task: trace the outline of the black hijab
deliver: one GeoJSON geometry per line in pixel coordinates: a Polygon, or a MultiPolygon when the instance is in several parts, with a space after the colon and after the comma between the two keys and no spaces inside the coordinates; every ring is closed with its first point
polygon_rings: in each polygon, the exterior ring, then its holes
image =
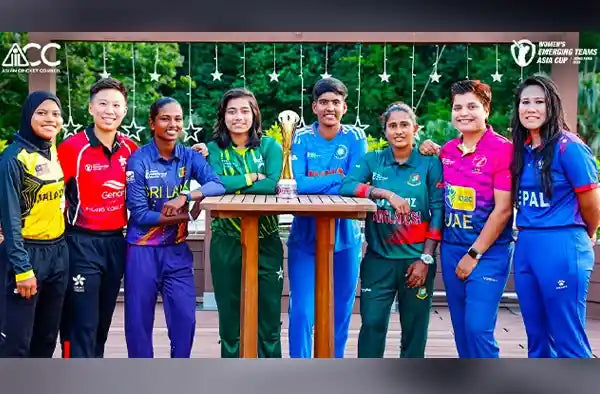
{"type": "Polygon", "coordinates": [[[36,109],[46,100],[52,100],[57,103],[60,110],[61,108],[61,103],[57,96],[47,91],[36,91],[29,94],[26,99],[22,109],[21,121],[20,128],[17,134],[40,150],[43,153],[49,156],[50,147],[52,146],[52,141],[44,139],[35,134],[31,125],[31,119],[36,109]]]}

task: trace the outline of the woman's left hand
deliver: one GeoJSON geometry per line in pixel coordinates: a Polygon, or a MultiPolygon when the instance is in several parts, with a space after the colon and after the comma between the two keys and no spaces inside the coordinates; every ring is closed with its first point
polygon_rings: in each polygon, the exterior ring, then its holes
{"type": "Polygon", "coordinates": [[[163,206],[161,212],[165,216],[169,217],[171,216],[175,216],[180,213],[182,208],[184,207],[187,202],[187,199],[185,195],[180,195],[166,202],[163,206]]]}
{"type": "Polygon", "coordinates": [[[478,262],[477,260],[467,254],[465,254],[461,259],[458,264],[456,268],[455,272],[459,279],[466,280],[476,266],[478,262]]]}
{"type": "Polygon", "coordinates": [[[428,272],[428,266],[420,260],[417,260],[408,267],[406,275],[407,276],[406,283],[409,288],[415,288],[423,286],[428,272]]]}

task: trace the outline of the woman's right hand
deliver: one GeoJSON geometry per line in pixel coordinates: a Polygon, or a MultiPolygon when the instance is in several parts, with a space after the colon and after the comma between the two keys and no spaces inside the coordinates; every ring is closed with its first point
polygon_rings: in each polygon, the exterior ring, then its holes
{"type": "Polygon", "coordinates": [[[432,155],[439,154],[441,147],[429,139],[427,139],[420,145],[419,150],[420,153],[427,156],[432,155]]]}
{"type": "Polygon", "coordinates": [[[16,293],[20,294],[23,298],[29,299],[37,294],[37,281],[35,276],[31,278],[19,281],[16,281],[16,293]]]}
{"type": "Polygon", "coordinates": [[[205,157],[207,157],[209,153],[207,147],[205,143],[196,143],[198,144],[194,144],[191,148],[196,151],[200,153],[205,157]]]}
{"type": "Polygon", "coordinates": [[[389,192],[389,194],[387,198],[386,198],[392,207],[395,211],[397,215],[402,214],[406,214],[410,213],[410,206],[407,200],[403,198],[392,192],[389,192]]]}

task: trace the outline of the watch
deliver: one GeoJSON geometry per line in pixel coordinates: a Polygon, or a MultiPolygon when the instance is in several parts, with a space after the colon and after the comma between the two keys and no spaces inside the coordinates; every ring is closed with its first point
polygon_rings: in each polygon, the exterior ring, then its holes
{"type": "Polygon", "coordinates": [[[478,261],[481,259],[482,255],[482,254],[472,247],[470,247],[467,252],[468,255],[478,261]]]}
{"type": "Polygon", "coordinates": [[[423,263],[427,265],[430,265],[434,263],[434,259],[433,256],[423,253],[425,254],[421,254],[420,258],[423,263]]]}
{"type": "Polygon", "coordinates": [[[180,195],[182,195],[186,196],[186,202],[189,202],[191,199],[191,191],[187,190],[182,190],[180,193],[180,195]]]}

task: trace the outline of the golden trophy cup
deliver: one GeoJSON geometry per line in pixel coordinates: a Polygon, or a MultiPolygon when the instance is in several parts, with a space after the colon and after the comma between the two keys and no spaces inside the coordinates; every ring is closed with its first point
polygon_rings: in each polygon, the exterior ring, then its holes
{"type": "Polygon", "coordinates": [[[283,156],[283,165],[281,174],[277,186],[277,196],[283,198],[295,198],[297,187],[296,182],[293,177],[292,167],[291,146],[294,133],[300,119],[298,114],[290,110],[285,110],[278,115],[278,119],[281,127],[283,156]]]}

